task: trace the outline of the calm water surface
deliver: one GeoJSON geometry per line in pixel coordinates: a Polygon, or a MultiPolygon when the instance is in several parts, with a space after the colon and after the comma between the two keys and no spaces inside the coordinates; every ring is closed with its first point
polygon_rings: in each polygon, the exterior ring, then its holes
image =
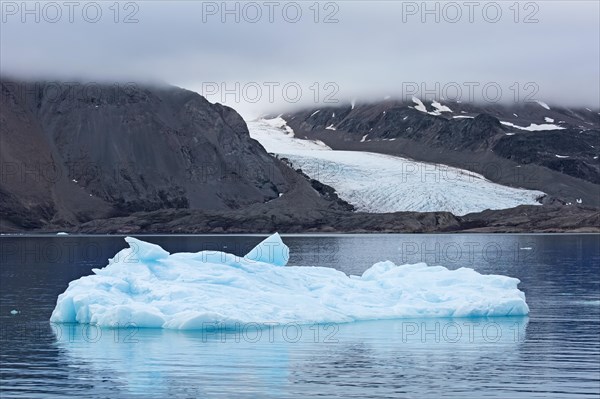
{"type": "MultiPolygon", "coordinates": [[[[349,274],[360,274],[378,260],[391,260],[398,264],[424,261],[452,268],[471,267],[480,272],[508,275],[519,278],[531,310],[529,317],[474,319],[388,320],[333,325],[245,326],[236,331],[184,332],[134,328],[102,329],[77,325],[51,325],[48,320],[58,297],[72,280],[91,273],[92,268],[106,266],[107,259],[126,246],[122,237],[89,236],[85,237],[2,237],[0,278],[1,368],[0,396],[35,398],[78,396],[92,398],[135,397],[253,397],[333,397],[356,398],[395,397],[529,397],[600,397],[600,235],[346,235],[342,236],[283,236],[291,251],[290,264],[333,267],[349,274]]],[[[143,239],[159,244],[171,252],[219,249],[243,255],[262,239],[257,236],[149,236],[143,239]]]]}

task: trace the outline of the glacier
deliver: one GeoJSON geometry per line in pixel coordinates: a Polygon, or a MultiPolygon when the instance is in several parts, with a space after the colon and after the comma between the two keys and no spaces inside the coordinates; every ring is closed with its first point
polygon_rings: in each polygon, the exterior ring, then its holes
{"type": "MultiPolygon", "coordinates": [[[[545,192],[505,186],[491,182],[482,175],[466,170],[439,164],[430,164],[400,157],[362,151],[350,151],[334,150],[321,141],[298,138],[282,117],[271,119],[260,119],[247,122],[251,137],[257,140],[268,152],[277,154],[281,158],[287,158],[293,165],[294,169],[299,168],[310,177],[334,188],[339,197],[353,205],[359,211],[373,213],[382,213],[406,211],[424,212],[447,211],[459,216],[488,209],[507,209],[522,205],[541,205],[538,199],[546,195],[545,192]]],[[[366,134],[361,141],[370,141],[366,134]]]]}
{"type": "Polygon", "coordinates": [[[263,241],[244,257],[217,251],[171,254],[159,246],[130,237],[125,238],[130,247],[119,251],[104,268],[92,270],[94,274],[72,281],[64,293],[60,294],[50,320],[56,323],[84,323],[107,327],[133,325],[140,327],[186,330],[200,330],[216,324],[233,327],[243,323],[340,323],[368,320],[408,318],[514,316],[528,315],[529,310],[524,293],[518,289],[519,279],[498,275],[483,275],[470,268],[450,270],[442,266],[429,266],[424,263],[396,265],[390,261],[376,263],[360,276],[348,275],[333,268],[302,266],[286,266],[290,251],[277,233],[263,241]]]}

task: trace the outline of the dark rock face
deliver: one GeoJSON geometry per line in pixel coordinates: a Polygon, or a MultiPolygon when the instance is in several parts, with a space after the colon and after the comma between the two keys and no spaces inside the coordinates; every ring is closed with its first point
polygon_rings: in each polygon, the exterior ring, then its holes
{"type": "Polygon", "coordinates": [[[283,115],[289,126],[293,128],[297,136],[321,140],[334,149],[371,151],[406,157],[420,161],[446,164],[474,171],[495,182],[512,186],[541,190],[562,201],[575,203],[576,199],[584,199],[584,204],[600,207],[600,115],[597,110],[552,107],[548,109],[536,103],[508,106],[497,104],[483,105],[442,102],[453,112],[440,112],[431,103],[423,102],[427,112],[416,109],[417,103],[388,100],[376,103],[305,110],[283,115]],[[549,124],[559,126],[563,130],[549,130],[531,131],[515,128],[509,124],[526,127],[549,124]]]}
{"type": "Polygon", "coordinates": [[[7,227],[38,228],[49,223],[72,225],[98,218],[130,214],[134,212],[173,208],[212,210],[240,209],[253,204],[267,202],[292,189],[292,184],[299,185],[299,195],[315,196],[310,184],[302,179],[291,180],[286,166],[266,153],[260,144],[250,138],[245,122],[233,109],[217,104],[212,104],[196,93],[173,87],[98,86],[93,90],[84,90],[70,84],[16,82],[3,79],[1,85],[0,129],[2,176],[0,183],[0,208],[3,222],[7,227]]]}
{"type": "MultiPolygon", "coordinates": [[[[464,232],[487,233],[498,232],[509,233],[552,232],[600,232],[600,210],[576,206],[520,206],[512,209],[481,212],[458,217],[446,212],[401,212],[382,214],[354,213],[341,211],[317,209],[300,209],[293,212],[286,211],[280,204],[262,204],[253,206],[247,210],[233,210],[222,212],[191,210],[160,210],[152,212],[137,213],[126,217],[96,220],[77,226],[73,232],[89,233],[147,234],[152,233],[267,233],[275,231],[286,233],[329,232],[368,233],[405,233],[464,232]]],[[[57,227],[48,226],[44,231],[59,231],[57,227]]]]}
{"type": "Polygon", "coordinates": [[[532,132],[526,134],[502,137],[493,147],[494,152],[505,158],[514,160],[522,164],[538,164],[553,170],[591,182],[595,184],[600,184],[600,161],[593,158],[599,154],[600,130],[594,130],[578,131],[574,129],[566,129],[568,130],[532,132]]]}

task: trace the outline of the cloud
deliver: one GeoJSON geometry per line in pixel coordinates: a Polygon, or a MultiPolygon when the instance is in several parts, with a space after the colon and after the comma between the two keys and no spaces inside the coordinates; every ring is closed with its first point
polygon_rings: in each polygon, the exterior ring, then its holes
{"type": "Polygon", "coordinates": [[[464,100],[520,102],[533,98],[556,104],[600,107],[600,4],[596,2],[520,2],[516,8],[513,2],[413,2],[365,1],[321,2],[315,7],[314,2],[195,2],[183,1],[121,2],[116,9],[113,2],[76,2],[74,7],[60,2],[38,2],[2,2],[0,71],[4,74],[35,78],[136,81],[164,81],[200,92],[211,100],[226,103],[247,116],[315,103],[408,96],[458,98],[464,100]]]}

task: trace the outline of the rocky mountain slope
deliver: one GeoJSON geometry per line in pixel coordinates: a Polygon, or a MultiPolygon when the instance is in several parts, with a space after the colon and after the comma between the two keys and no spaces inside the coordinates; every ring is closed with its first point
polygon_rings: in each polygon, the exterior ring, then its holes
{"type": "Polygon", "coordinates": [[[481,105],[452,102],[422,101],[415,98],[411,101],[384,100],[380,102],[309,109],[281,115],[297,137],[321,140],[333,149],[377,152],[463,168],[483,175],[491,181],[511,186],[543,191],[556,200],[566,203],[581,203],[600,207],[600,162],[598,158],[600,146],[600,116],[599,111],[586,108],[574,109],[550,106],[539,102],[510,106],[495,104],[481,105]]]}
{"type": "Polygon", "coordinates": [[[321,197],[304,178],[300,178],[286,165],[271,156],[255,141],[250,138],[245,122],[233,109],[217,104],[212,104],[196,93],[174,87],[148,87],[100,85],[82,86],[49,82],[25,83],[3,79],[1,83],[0,112],[0,151],[2,170],[0,185],[0,211],[3,230],[40,228],[48,224],[75,225],[99,218],[127,215],[135,212],[183,208],[222,211],[270,201],[291,190],[308,205],[326,209],[334,203],[321,197]]]}

